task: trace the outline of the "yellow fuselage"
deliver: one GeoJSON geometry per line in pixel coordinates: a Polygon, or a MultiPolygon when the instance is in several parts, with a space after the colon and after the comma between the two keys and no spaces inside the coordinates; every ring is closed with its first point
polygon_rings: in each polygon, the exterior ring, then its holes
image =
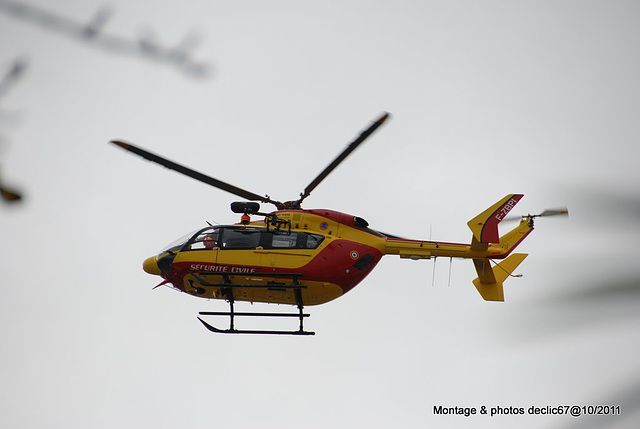
{"type": "Polygon", "coordinates": [[[195,296],[212,299],[291,304],[297,304],[295,289],[300,288],[304,305],[316,305],[330,301],[349,291],[367,276],[384,255],[394,255],[415,260],[435,257],[478,258],[502,259],[532,230],[524,224],[513,230],[511,240],[478,247],[473,245],[404,239],[386,236],[368,228],[363,219],[330,210],[285,210],[275,212],[278,218],[290,222],[290,230],[267,228],[266,222],[252,222],[247,225],[218,226],[203,229],[176,246],[146,260],[143,265],[146,272],[164,277],[164,283],[195,296]],[[205,246],[215,240],[215,245],[205,246]]]}

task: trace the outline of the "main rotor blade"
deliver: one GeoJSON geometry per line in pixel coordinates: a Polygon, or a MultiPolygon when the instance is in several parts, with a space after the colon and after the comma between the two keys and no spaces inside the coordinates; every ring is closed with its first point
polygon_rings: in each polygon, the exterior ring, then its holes
{"type": "Polygon", "coordinates": [[[333,160],[333,162],[326,167],[305,189],[303,194],[301,194],[298,204],[300,204],[318,185],[322,181],[352,152],[389,117],[389,113],[385,113],[368,128],[361,133],[359,137],[349,144],[346,149],[333,160]]]}
{"type": "Polygon", "coordinates": [[[197,180],[223,190],[251,201],[259,201],[267,203],[272,203],[278,205],[279,203],[272,200],[265,196],[261,196],[221,181],[193,170],[137,147],[121,141],[113,140],[110,143],[116,144],[122,148],[144,158],[197,180]]]}

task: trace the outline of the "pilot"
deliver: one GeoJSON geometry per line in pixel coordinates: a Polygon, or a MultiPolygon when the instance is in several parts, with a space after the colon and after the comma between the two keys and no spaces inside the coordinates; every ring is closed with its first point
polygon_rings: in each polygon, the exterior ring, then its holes
{"type": "Polygon", "coordinates": [[[212,236],[209,235],[205,237],[203,241],[206,249],[214,249],[216,246],[216,242],[212,236]]]}

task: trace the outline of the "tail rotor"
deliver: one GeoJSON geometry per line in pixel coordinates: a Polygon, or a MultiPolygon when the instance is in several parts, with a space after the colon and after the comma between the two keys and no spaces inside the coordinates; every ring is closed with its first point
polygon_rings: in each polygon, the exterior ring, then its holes
{"type": "Polygon", "coordinates": [[[521,221],[528,220],[530,226],[533,226],[534,219],[540,217],[565,216],[569,215],[568,208],[562,207],[563,208],[547,209],[538,214],[529,214],[521,216],[511,216],[507,217],[503,220],[504,222],[521,221]]]}

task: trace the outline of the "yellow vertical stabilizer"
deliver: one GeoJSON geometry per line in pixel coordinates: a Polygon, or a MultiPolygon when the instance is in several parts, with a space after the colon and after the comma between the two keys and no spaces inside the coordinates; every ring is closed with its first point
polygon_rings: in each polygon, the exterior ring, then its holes
{"type": "Polygon", "coordinates": [[[499,243],[498,225],[524,195],[521,194],[509,194],[468,222],[468,225],[478,243],[499,243]]]}
{"type": "Polygon", "coordinates": [[[527,256],[527,254],[521,253],[514,253],[500,263],[491,268],[489,259],[475,259],[473,260],[478,276],[473,282],[478,291],[485,300],[490,301],[504,301],[503,283],[527,256]]]}

